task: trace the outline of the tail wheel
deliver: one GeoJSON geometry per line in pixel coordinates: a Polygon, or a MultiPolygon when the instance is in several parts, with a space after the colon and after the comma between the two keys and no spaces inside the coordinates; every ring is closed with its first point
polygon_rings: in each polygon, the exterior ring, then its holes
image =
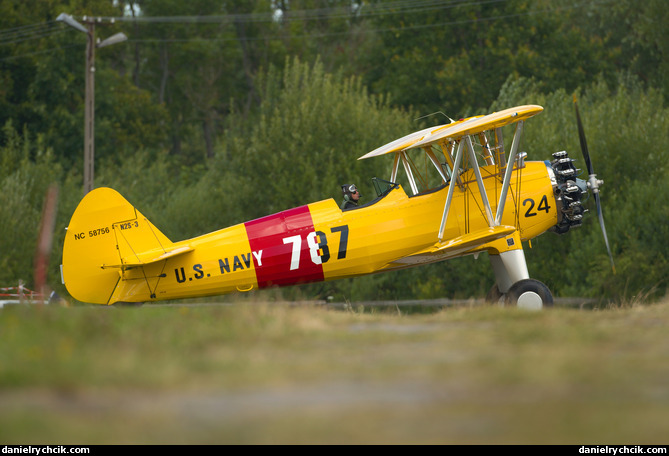
{"type": "Polygon", "coordinates": [[[505,303],[508,305],[515,305],[520,308],[535,310],[539,310],[544,307],[553,307],[553,297],[548,287],[541,282],[533,279],[525,279],[514,283],[505,295],[505,303]]]}

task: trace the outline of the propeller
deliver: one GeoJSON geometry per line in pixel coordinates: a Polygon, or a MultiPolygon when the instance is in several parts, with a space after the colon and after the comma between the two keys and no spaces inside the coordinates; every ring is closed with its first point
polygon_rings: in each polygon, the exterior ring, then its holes
{"type": "Polygon", "coordinates": [[[587,186],[591,189],[595,199],[597,209],[597,213],[609,257],[613,272],[615,275],[615,267],[614,262],[610,248],[604,222],[599,192],[599,188],[603,183],[603,181],[596,178],[588,150],[586,139],[581,119],[578,108],[576,97],[574,95],[574,104],[578,128],[581,150],[586,164],[588,175],[587,186]]]}

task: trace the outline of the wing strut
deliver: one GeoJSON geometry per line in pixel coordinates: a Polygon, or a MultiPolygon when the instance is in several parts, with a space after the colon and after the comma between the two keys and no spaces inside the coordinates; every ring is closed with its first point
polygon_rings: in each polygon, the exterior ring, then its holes
{"type": "Polygon", "coordinates": [[[492,210],[487,195],[472,143],[471,136],[465,135],[459,143],[453,168],[453,174],[449,188],[443,213],[438,237],[439,241],[442,241],[454,190],[453,182],[458,173],[462,157],[462,149],[466,141],[469,156],[476,179],[482,202],[486,213],[486,217],[489,227],[493,227],[500,226],[510,182],[523,129],[523,122],[521,119],[517,124],[506,168],[499,201],[495,217],[493,219],[492,210]]]}
{"type": "Polygon", "coordinates": [[[444,182],[447,182],[448,180],[447,176],[446,176],[442,167],[431,148],[425,146],[424,150],[426,154],[429,158],[439,174],[442,178],[444,182]]]}
{"type": "Polygon", "coordinates": [[[487,197],[487,193],[485,189],[481,174],[472,143],[471,137],[469,135],[465,137],[473,170],[474,171],[481,197],[483,206],[484,206],[489,227],[496,226],[495,222],[492,215],[492,211],[487,197]]]}
{"type": "Polygon", "coordinates": [[[413,194],[414,195],[418,194],[418,191],[414,177],[409,163],[405,151],[401,151],[400,154],[403,166],[404,166],[413,194]]]}
{"type": "Polygon", "coordinates": [[[455,172],[455,167],[453,161],[453,152],[455,149],[456,141],[449,141],[448,143],[444,142],[441,144],[441,148],[447,163],[451,170],[451,178],[454,179],[459,187],[464,190],[464,187],[462,183],[458,173],[455,172]]]}
{"type": "Polygon", "coordinates": [[[457,185],[454,185],[455,181],[459,175],[459,170],[462,159],[462,153],[464,145],[464,141],[460,141],[457,150],[456,154],[455,163],[453,164],[451,180],[449,187],[445,205],[439,230],[438,239],[440,242],[443,241],[443,238],[446,220],[447,220],[450,207],[452,200],[454,189],[457,185]]]}
{"type": "Polygon", "coordinates": [[[501,126],[494,130],[495,142],[495,161],[497,165],[500,169],[504,167],[506,163],[505,151],[504,150],[504,145],[501,126]]]}
{"type": "Polygon", "coordinates": [[[501,219],[503,215],[504,207],[510,183],[511,175],[514,167],[516,155],[518,150],[524,122],[521,119],[517,124],[508,161],[507,164],[501,191],[500,197],[494,222],[494,226],[497,226],[501,224],[501,219]]]}
{"type": "Polygon", "coordinates": [[[390,181],[394,183],[397,182],[397,175],[399,167],[400,157],[400,152],[397,152],[395,155],[393,167],[391,175],[390,181]]]}

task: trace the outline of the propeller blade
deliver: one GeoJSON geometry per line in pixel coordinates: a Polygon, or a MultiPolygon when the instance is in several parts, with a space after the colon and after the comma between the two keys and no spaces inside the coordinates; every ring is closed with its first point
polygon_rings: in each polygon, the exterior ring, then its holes
{"type": "Polygon", "coordinates": [[[588,174],[594,174],[594,170],[591,163],[584,131],[582,123],[577,104],[576,98],[574,95],[574,105],[576,114],[579,137],[581,148],[582,153],[585,161],[588,174]]]}
{"type": "Polygon", "coordinates": [[[597,213],[607,250],[612,268],[614,275],[615,273],[615,267],[613,258],[609,244],[602,211],[599,193],[594,193],[597,209],[597,213]]]}
{"type": "Polygon", "coordinates": [[[609,244],[604,222],[599,192],[599,185],[603,182],[596,179],[593,166],[591,162],[584,130],[577,104],[576,96],[574,95],[573,99],[576,116],[581,149],[586,165],[588,174],[589,174],[588,184],[595,198],[597,209],[597,213],[612,268],[613,273],[615,274],[615,267],[611,250],[609,244]]]}

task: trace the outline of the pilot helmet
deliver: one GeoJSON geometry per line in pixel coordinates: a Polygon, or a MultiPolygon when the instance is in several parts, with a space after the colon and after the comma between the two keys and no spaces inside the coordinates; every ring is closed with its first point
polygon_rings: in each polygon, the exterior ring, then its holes
{"type": "Polygon", "coordinates": [[[342,185],[342,192],[344,196],[345,200],[350,201],[351,199],[351,195],[358,191],[358,190],[355,184],[344,184],[346,185],[342,185]]]}

